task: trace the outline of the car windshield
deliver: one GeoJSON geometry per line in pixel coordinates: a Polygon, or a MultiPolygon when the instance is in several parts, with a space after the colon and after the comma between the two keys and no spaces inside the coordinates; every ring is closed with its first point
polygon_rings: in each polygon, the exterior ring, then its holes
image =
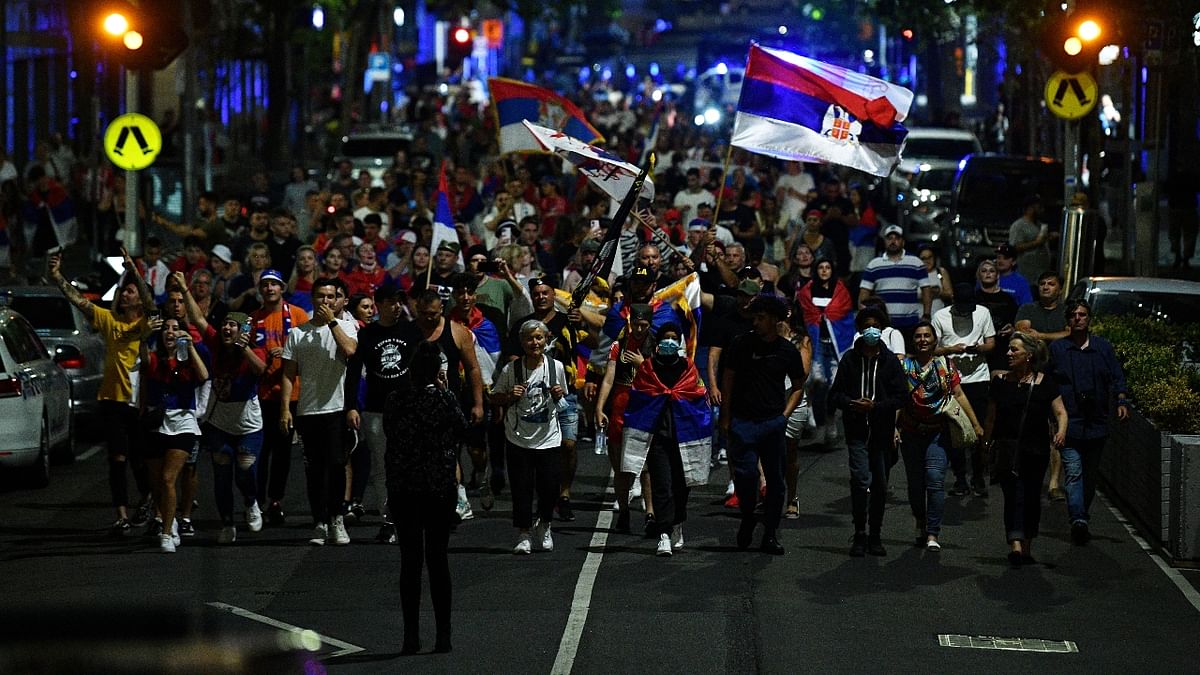
{"type": "Polygon", "coordinates": [[[1009,223],[1022,215],[1022,202],[1031,195],[1053,196],[1049,202],[1043,201],[1044,213],[1057,213],[1061,208],[1062,180],[1061,166],[1029,162],[1024,163],[971,167],[964,171],[957,199],[958,210],[962,214],[977,218],[1009,223]]]}
{"type": "Polygon", "coordinates": [[[10,300],[10,307],[15,311],[24,316],[39,333],[44,334],[49,331],[74,331],[75,327],[72,307],[64,297],[44,296],[13,296],[10,300]]]}
{"type": "Polygon", "coordinates": [[[1142,318],[1149,318],[1171,324],[1190,324],[1200,321],[1200,296],[1163,292],[1096,289],[1088,295],[1088,300],[1097,316],[1110,315],[1132,316],[1142,318]]]}
{"type": "Polygon", "coordinates": [[[956,173],[956,169],[932,169],[918,174],[917,179],[917,188],[942,192],[947,192],[951,191],[953,183],[956,173]]]}
{"type": "Polygon", "coordinates": [[[409,149],[410,141],[405,138],[397,138],[379,137],[367,138],[351,138],[342,145],[342,155],[346,157],[393,157],[397,151],[409,149]]]}
{"type": "Polygon", "coordinates": [[[939,159],[957,161],[976,150],[974,143],[966,139],[918,138],[916,139],[910,138],[904,146],[903,157],[913,159],[939,159]]]}

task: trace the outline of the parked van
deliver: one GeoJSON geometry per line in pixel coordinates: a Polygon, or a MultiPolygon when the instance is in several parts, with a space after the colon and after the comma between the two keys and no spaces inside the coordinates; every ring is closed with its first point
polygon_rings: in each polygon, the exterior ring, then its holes
{"type": "Polygon", "coordinates": [[[964,270],[964,275],[972,274],[979,260],[994,256],[995,246],[1007,242],[1010,225],[1022,215],[1022,205],[1031,196],[1038,195],[1042,198],[1043,218],[1053,232],[1061,226],[1060,217],[1063,208],[1064,170],[1062,163],[1052,158],[1018,156],[984,153],[967,155],[960,163],[951,194],[951,208],[942,226],[942,261],[952,268],[964,270]]]}

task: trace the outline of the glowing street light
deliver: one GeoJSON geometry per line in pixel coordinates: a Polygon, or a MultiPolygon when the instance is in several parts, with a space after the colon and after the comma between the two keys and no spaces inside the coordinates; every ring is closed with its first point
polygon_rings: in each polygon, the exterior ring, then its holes
{"type": "Polygon", "coordinates": [[[111,35],[119,37],[124,35],[129,29],[129,23],[127,18],[122,14],[114,12],[106,16],[103,20],[103,27],[105,31],[111,35]]]}
{"type": "Polygon", "coordinates": [[[1093,41],[1101,35],[1101,29],[1098,23],[1093,20],[1089,19],[1082,22],[1077,29],[1077,35],[1083,40],[1089,42],[1093,41]]]}
{"type": "Polygon", "coordinates": [[[131,30],[124,33],[122,37],[123,43],[128,50],[138,50],[143,46],[144,40],[142,34],[136,31],[131,30]]]}

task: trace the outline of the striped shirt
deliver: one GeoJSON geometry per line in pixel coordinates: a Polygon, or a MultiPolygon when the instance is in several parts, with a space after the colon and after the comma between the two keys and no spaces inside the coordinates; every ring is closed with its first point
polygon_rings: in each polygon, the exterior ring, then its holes
{"type": "Polygon", "coordinates": [[[872,260],[863,272],[860,288],[870,290],[885,301],[892,326],[899,328],[910,327],[918,323],[923,312],[923,306],[921,298],[921,288],[937,286],[936,280],[931,280],[922,262],[915,256],[906,254],[896,261],[885,254],[872,260]]]}

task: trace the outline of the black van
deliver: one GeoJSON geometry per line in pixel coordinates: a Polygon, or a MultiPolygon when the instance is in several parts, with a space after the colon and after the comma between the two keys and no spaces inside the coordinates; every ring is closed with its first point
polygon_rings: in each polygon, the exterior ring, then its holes
{"type": "Polygon", "coordinates": [[[1058,214],[1063,211],[1064,169],[1061,161],[1045,157],[1030,157],[983,153],[969,155],[960,162],[951,195],[951,209],[942,224],[942,261],[963,276],[972,275],[980,259],[993,257],[996,245],[1007,242],[1009,228],[1022,214],[1022,205],[1029,196],[1038,195],[1042,198],[1043,218],[1054,232],[1060,226],[1058,214]]]}

